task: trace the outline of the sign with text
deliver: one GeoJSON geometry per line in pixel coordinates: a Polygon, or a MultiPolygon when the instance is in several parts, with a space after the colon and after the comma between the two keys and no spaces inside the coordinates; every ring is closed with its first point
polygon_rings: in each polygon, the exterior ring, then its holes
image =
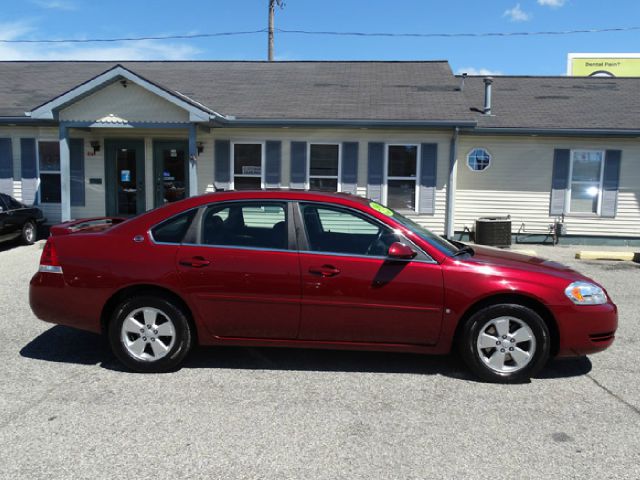
{"type": "Polygon", "coordinates": [[[613,77],[640,77],[640,53],[638,54],[569,54],[568,61],[568,70],[567,72],[569,76],[590,76],[613,77]]]}

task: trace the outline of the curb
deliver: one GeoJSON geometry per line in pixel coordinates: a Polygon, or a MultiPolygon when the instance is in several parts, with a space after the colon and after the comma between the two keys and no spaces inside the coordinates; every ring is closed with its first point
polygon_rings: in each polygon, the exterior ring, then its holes
{"type": "Polygon", "coordinates": [[[575,256],[576,259],[587,260],[604,260],[627,261],[633,261],[640,262],[640,253],[628,252],[602,251],[578,251],[575,256]]]}
{"type": "Polygon", "coordinates": [[[510,251],[512,252],[536,257],[537,256],[537,252],[535,250],[529,249],[511,249],[510,251]]]}

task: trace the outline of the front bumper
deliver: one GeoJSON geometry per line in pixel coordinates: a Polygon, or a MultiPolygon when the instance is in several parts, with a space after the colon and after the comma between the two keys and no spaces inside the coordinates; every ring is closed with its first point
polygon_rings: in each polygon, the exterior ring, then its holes
{"type": "Polygon", "coordinates": [[[558,356],[580,356],[599,352],[611,346],[614,340],[618,324],[618,313],[616,305],[611,303],[600,305],[587,305],[583,306],[567,305],[552,307],[557,320],[560,336],[560,340],[558,356]]]}

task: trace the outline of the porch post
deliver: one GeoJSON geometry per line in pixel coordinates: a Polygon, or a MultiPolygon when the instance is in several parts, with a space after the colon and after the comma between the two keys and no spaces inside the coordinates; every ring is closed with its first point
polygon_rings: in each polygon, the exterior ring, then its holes
{"type": "Polygon", "coordinates": [[[458,137],[458,128],[456,127],[453,133],[450,144],[450,156],[448,178],[446,194],[445,230],[445,237],[453,240],[455,231],[455,204],[457,175],[457,159],[458,137]]]}
{"type": "Polygon", "coordinates": [[[59,128],[60,171],[61,193],[61,221],[64,222],[71,219],[70,168],[70,153],[68,132],[68,128],[64,123],[60,123],[59,128]]]}
{"type": "Polygon", "coordinates": [[[197,127],[195,123],[190,123],[189,128],[189,192],[189,196],[193,197],[198,195],[197,163],[198,152],[197,151],[197,127]]]}

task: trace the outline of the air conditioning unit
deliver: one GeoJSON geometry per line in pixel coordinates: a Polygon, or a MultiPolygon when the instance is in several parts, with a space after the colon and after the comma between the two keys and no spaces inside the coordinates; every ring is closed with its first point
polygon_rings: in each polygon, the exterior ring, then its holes
{"type": "Polygon", "coordinates": [[[512,240],[511,234],[512,228],[512,223],[510,217],[488,217],[477,219],[475,223],[475,244],[503,247],[512,245],[512,240]]]}

